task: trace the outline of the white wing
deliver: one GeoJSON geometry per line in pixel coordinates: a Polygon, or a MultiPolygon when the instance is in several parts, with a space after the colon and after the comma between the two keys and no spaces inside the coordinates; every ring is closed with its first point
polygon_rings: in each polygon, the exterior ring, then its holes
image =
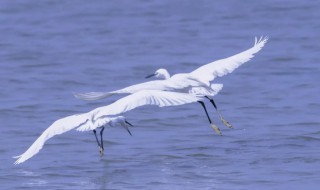
{"type": "Polygon", "coordinates": [[[95,120],[101,117],[121,114],[128,111],[141,106],[148,105],[156,105],[160,107],[169,106],[174,106],[186,104],[196,102],[202,99],[190,94],[185,93],[171,92],[167,91],[149,90],[144,90],[127,96],[122,98],[110,105],[98,108],[92,111],[94,114],[94,120],[95,120]]]}
{"type": "Polygon", "coordinates": [[[167,91],[149,90],[144,90],[137,92],[120,99],[117,101],[109,105],[97,108],[88,113],[92,118],[91,120],[93,124],[91,125],[83,125],[76,129],[79,131],[83,131],[92,130],[102,125],[101,123],[108,122],[105,120],[113,116],[118,115],[144,105],[156,105],[160,107],[169,106],[174,106],[186,104],[195,102],[201,100],[201,98],[196,96],[185,93],[171,92],[167,91]]]}
{"type": "Polygon", "coordinates": [[[88,118],[86,114],[80,114],[78,115],[74,115],[63,118],[56,121],[48,128],[44,131],[38,139],[30,146],[26,152],[19,156],[14,157],[14,158],[18,158],[15,163],[15,164],[19,164],[26,161],[27,160],[39,152],[42,148],[45,142],[49,139],[56,135],[57,135],[61,134],[78,127],[82,125],[86,125],[88,122],[88,118]]]}
{"type": "Polygon", "coordinates": [[[169,91],[181,88],[181,84],[173,82],[174,81],[164,80],[153,80],[155,81],[150,81],[134,85],[121,89],[115,91],[107,92],[98,92],[78,93],[73,93],[76,98],[78,99],[91,101],[93,100],[97,100],[106,98],[115,94],[130,94],[135,93],[139,91],[146,90],[164,90],[169,91]]]}
{"type": "Polygon", "coordinates": [[[171,92],[159,91],[149,90],[151,91],[142,91],[132,94],[121,99],[107,106],[97,108],[87,113],[69,116],[58,120],[53,123],[50,127],[46,129],[38,139],[30,146],[26,152],[19,156],[14,158],[18,158],[15,164],[19,164],[27,160],[39,152],[42,148],[45,142],[49,139],[56,135],[66,132],[75,128],[80,131],[91,130],[95,128],[100,127],[106,124],[113,118],[107,117],[113,115],[118,115],[122,113],[144,105],[156,105],[160,107],[167,106],[173,106],[185,104],[195,102],[200,100],[201,98],[188,94],[184,93],[171,92]]]}
{"type": "Polygon", "coordinates": [[[257,42],[257,38],[255,38],[255,43],[253,47],[245,51],[230,57],[212,62],[203,66],[202,66],[190,73],[190,75],[194,77],[207,84],[211,81],[215,79],[216,77],[220,77],[232,72],[237,68],[244,63],[248,61],[253,57],[255,53],[259,52],[263,46],[264,46],[268,39],[267,37],[261,37],[257,42]]]}

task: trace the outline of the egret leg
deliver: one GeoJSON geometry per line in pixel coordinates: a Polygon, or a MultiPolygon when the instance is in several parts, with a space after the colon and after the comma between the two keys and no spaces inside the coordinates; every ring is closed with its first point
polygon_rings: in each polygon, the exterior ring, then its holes
{"type": "Polygon", "coordinates": [[[93,130],[93,132],[95,136],[97,143],[100,149],[101,149],[101,145],[98,139],[96,134],[96,130],[93,130]]]}
{"type": "Polygon", "coordinates": [[[218,135],[222,135],[221,131],[220,130],[211,120],[209,116],[205,105],[204,102],[200,101],[198,101],[204,109],[209,122],[210,122],[210,124],[213,129],[218,135]]]}
{"type": "Polygon", "coordinates": [[[100,156],[102,157],[104,152],[103,139],[103,135],[104,127],[102,127],[102,129],[100,131],[101,144],[100,151],[100,156]]]}
{"type": "Polygon", "coordinates": [[[233,128],[231,124],[226,120],[223,118],[216,105],[216,104],[213,99],[208,97],[209,96],[205,96],[208,100],[209,98],[210,103],[211,102],[219,116],[224,125],[228,127],[229,128],[233,128]]]}

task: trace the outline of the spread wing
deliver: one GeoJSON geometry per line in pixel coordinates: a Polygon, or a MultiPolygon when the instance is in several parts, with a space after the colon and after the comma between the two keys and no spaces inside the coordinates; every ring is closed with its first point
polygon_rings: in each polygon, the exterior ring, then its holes
{"type": "Polygon", "coordinates": [[[153,80],[155,81],[150,81],[134,85],[124,88],[115,91],[107,92],[98,92],[78,93],[73,93],[74,96],[78,99],[90,101],[103,99],[106,98],[115,94],[131,94],[139,91],[146,90],[170,90],[173,88],[168,85],[166,81],[167,80],[153,80]]]}
{"type": "Polygon", "coordinates": [[[74,115],[63,118],[56,121],[40,135],[36,141],[28,148],[26,152],[19,156],[14,157],[14,158],[18,158],[15,163],[15,164],[19,164],[26,161],[27,160],[32,157],[40,151],[46,141],[56,135],[58,135],[64,133],[73,129],[87,124],[88,122],[87,116],[84,114],[80,114],[78,115],[74,115]]]}
{"type": "Polygon", "coordinates": [[[244,63],[248,61],[253,57],[255,53],[259,52],[261,49],[266,43],[268,39],[268,37],[261,37],[258,41],[256,37],[255,39],[255,43],[253,47],[245,51],[227,58],[215,61],[202,66],[190,73],[192,76],[207,84],[211,81],[215,79],[216,77],[220,77],[230,73],[234,71],[237,68],[244,63]]]}
{"type": "Polygon", "coordinates": [[[141,106],[148,105],[156,105],[160,107],[169,106],[174,106],[186,104],[196,102],[202,99],[190,94],[166,91],[152,90],[144,90],[127,96],[122,98],[110,105],[98,108],[92,111],[96,114],[94,114],[94,118],[99,118],[105,116],[109,116],[121,114],[141,106]]]}
{"type": "Polygon", "coordinates": [[[195,102],[201,99],[195,96],[184,93],[169,92],[161,91],[149,90],[144,91],[140,91],[120,99],[112,104],[103,107],[97,108],[87,113],[69,116],[56,121],[40,135],[36,141],[20,156],[16,156],[17,160],[16,160],[15,164],[19,164],[29,159],[39,152],[42,148],[45,142],[49,139],[56,135],[64,133],[77,127],[79,131],[91,130],[95,128],[104,125],[112,119],[107,116],[123,114],[125,112],[144,105],[156,105],[160,107],[167,106],[173,106],[185,104],[195,102]]]}

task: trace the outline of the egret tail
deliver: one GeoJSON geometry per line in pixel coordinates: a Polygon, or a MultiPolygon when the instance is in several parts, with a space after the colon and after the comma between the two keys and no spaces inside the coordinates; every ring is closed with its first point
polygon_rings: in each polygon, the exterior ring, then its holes
{"type": "Polygon", "coordinates": [[[103,99],[113,95],[115,93],[107,92],[90,92],[86,93],[73,93],[74,96],[78,99],[89,101],[93,101],[103,99]]]}

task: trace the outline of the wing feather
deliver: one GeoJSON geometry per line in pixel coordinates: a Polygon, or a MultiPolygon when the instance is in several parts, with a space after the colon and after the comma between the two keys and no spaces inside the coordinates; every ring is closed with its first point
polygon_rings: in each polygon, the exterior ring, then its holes
{"type": "Polygon", "coordinates": [[[195,102],[200,100],[202,98],[189,94],[185,93],[171,92],[167,91],[149,90],[143,90],[127,96],[122,98],[110,105],[98,108],[92,111],[96,114],[94,114],[94,118],[98,118],[106,116],[118,115],[144,105],[155,105],[160,107],[169,106],[174,106],[186,104],[195,102]]]}
{"type": "Polygon", "coordinates": [[[56,121],[40,135],[40,136],[22,155],[14,157],[14,158],[18,158],[14,164],[19,164],[26,161],[27,160],[32,157],[40,151],[46,141],[56,135],[58,135],[64,133],[87,123],[88,121],[86,114],[77,114],[79,115],[74,115],[63,118],[56,121]]]}
{"type": "Polygon", "coordinates": [[[74,97],[81,100],[91,101],[103,99],[113,95],[115,93],[107,92],[89,92],[87,93],[73,93],[74,97]]]}
{"type": "Polygon", "coordinates": [[[215,79],[216,77],[220,77],[230,73],[234,71],[237,68],[244,63],[248,61],[253,57],[255,53],[259,52],[266,43],[268,39],[268,37],[261,37],[258,41],[256,37],[255,39],[255,43],[253,47],[245,51],[227,58],[215,61],[202,66],[190,73],[190,75],[194,77],[207,84],[211,81],[215,79]]]}
{"type": "Polygon", "coordinates": [[[153,80],[155,81],[150,81],[142,83],[141,83],[127,87],[117,90],[109,92],[98,92],[78,93],[73,93],[74,96],[78,99],[90,101],[98,100],[106,98],[115,94],[131,94],[139,91],[146,90],[171,90],[176,87],[175,84],[165,82],[167,81],[165,80],[153,80]]]}

